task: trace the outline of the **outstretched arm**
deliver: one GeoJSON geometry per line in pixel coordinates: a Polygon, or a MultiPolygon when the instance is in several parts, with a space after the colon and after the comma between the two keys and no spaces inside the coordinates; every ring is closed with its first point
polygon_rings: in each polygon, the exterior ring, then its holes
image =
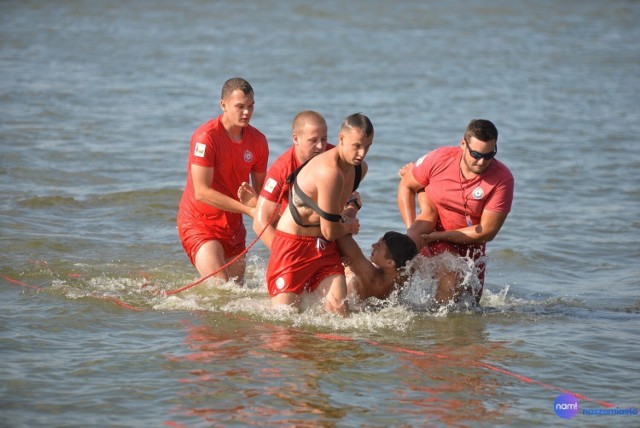
{"type": "Polygon", "coordinates": [[[371,293],[365,288],[374,283],[376,268],[366,257],[355,240],[352,235],[347,235],[337,240],[338,245],[342,255],[348,259],[347,265],[353,273],[352,277],[348,278],[348,294],[355,294],[361,298],[367,298],[371,293]]]}

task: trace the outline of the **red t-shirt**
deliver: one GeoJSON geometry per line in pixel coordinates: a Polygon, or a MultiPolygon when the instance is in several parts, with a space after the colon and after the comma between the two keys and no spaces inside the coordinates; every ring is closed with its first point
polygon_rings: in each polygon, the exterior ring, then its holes
{"type": "MultiPolygon", "coordinates": [[[[263,187],[260,192],[260,196],[277,204],[281,194],[283,194],[280,202],[281,206],[281,212],[285,209],[288,203],[289,185],[285,182],[293,171],[301,166],[295,154],[294,146],[292,145],[279,157],[275,160],[268,170],[263,187]]],[[[325,151],[336,147],[331,144],[327,144],[325,151]]]]}
{"type": "Polygon", "coordinates": [[[413,167],[412,172],[417,181],[425,186],[428,197],[437,208],[439,218],[436,227],[437,231],[461,229],[468,226],[465,216],[465,200],[467,207],[466,211],[474,224],[479,224],[483,209],[496,212],[509,212],[512,204],[514,188],[514,179],[508,168],[498,160],[494,159],[491,164],[484,172],[469,180],[465,180],[461,175],[459,167],[463,152],[459,146],[454,147],[443,147],[430,152],[418,160],[413,167]]]}
{"type": "Polygon", "coordinates": [[[180,205],[180,214],[192,217],[206,216],[210,220],[220,220],[219,226],[239,227],[242,223],[242,216],[238,213],[229,213],[202,202],[195,200],[193,182],[191,174],[191,166],[196,165],[215,168],[211,188],[236,200],[237,191],[242,182],[249,180],[250,172],[262,173],[266,171],[269,153],[266,137],[255,128],[249,125],[243,129],[243,139],[240,143],[232,141],[221,124],[221,114],[218,118],[210,120],[196,129],[192,136],[190,146],[190,152],[187,165],[187,179],[180,205]]]}

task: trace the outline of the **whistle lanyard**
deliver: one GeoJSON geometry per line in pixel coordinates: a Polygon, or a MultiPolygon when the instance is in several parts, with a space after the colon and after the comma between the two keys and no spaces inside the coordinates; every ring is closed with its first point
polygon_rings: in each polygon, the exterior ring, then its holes
{"type": "Polygon", "coordinates": [[[462,182],[463,178],[462,173],[460,168],[459,173],[459,182],[461,191],[461,195],[463,203],[464,210],[464,214],[466,221],[468,227],[474,226],[470,216],[467,203],[468,199],[468,194],[466,197],[465,194],[465,190],[467,190],[471,181],[472,180],[468,180],[468,184],[463,188],[462,182]]]}

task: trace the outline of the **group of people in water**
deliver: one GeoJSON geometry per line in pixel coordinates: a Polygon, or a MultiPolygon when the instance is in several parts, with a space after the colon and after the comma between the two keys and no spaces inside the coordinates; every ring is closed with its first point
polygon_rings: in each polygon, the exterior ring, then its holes
{"type": "Polygon", "coordinates": [[[266,283],[272,304],[299,307],[303,297],[308,293],[321,297],[325,310],[341,315],[349,314],[348,300],[384,299],[403,286],[411,274],[410,262],[419,254],[427,258],[447,253],[476,261],[481,289],[463,289],[459,273],[444,267],[437,272],[437,287],[433,297],[437,303],[446,304],[469,292],[479,302],[484,281],[485,244],[497,235],[510,210],[513,197],[514,181],[509,169],[496,159],[498,131],[490,121],[479,119],[470,122],[458,146],[438,148],[400,169],[397,201],[401,216],[407,228],[406,233],[388,231],[373,245],[370,257],[366,257],[353,237],[361,228],[357,215],[362,206],[358,187],[369,171],[365,158],[374,141],[374,127],[366,115],[357,113],[347,116],[341,124],[336,145],[328,144],[328,125],[321,114],[308,110],[298,113],[292,123],[292,145],[267,169],[269,152],[266,136],[249,124],[254,108],[254,90],[245,79],[234,77],[224,83],[220,99],[221,114],[197,128],[191,139],[186,182],[177,217],[178,232],[186,253],[201,276],[243,282],[245,269],[246,233],[242,215],[253,218],[253,230],[271,252],[266,273],[266,283]]]}

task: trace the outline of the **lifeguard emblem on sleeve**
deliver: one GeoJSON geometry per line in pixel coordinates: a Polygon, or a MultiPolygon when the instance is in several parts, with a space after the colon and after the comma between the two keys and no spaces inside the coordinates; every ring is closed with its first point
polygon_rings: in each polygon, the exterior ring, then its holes
{"type": "Polygon", "coordinates": [[[272,193],[278,183],[277,182],[277,181],[272,178],[269,178],[263,187],[267,192],[272,193]]]}
{"type": "Polygon", "coordinates": [[[253,154],[250,150],[246,150],[243,157],[245,161],[246,162],[248,163],[252,161],[253,159],[253,154]]]}
{"type": "Polygon", "coordinates": [[[205,144],[201,143],[196,143],[194,153],[195,156],[200,157],[204,157],[205,155],[205,151],[206,147],[205,144]]]}

